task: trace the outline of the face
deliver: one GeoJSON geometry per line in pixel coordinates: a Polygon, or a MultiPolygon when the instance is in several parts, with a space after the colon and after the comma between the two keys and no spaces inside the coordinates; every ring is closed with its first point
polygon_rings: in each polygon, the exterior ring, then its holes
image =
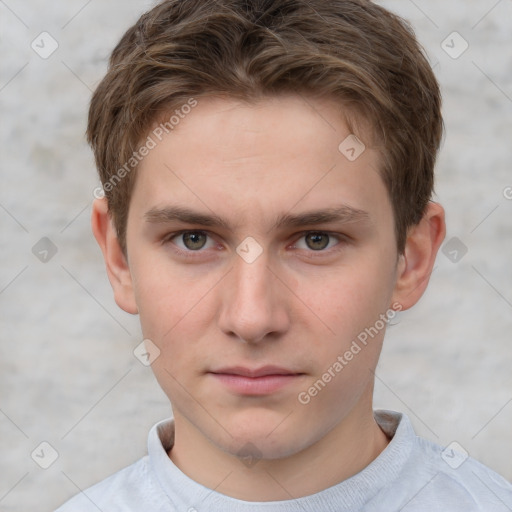
{"type": "Polygon", "coordinates": [[[127,226],[127,254],[134,303],[140,315],[143,335],[161,350],[152,367],[161,386],[171,400],[178,428],[185,425],[224,451],[235,454],[249,442],[267,459],[287,456],[313,445],[362,406],[371,411],[372,373],[379,356],[384,330],[381,317],[393,305],[398,260],[391,203],[379,172],[379,154],[368,146],[354,162],[337,148],[350,134],[335,103],[294,97],[264,99],[253,106],[226,99],[205,98],[141,161],[131,201],[127,226]],[[367,341],[353,344],[366,329],[367,341]]]}

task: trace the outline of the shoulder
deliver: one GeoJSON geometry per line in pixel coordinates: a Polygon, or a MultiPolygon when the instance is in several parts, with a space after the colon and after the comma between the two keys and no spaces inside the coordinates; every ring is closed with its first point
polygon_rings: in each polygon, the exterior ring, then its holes
{"type": "Polygon", "coordinates": [[[174,437],[174,425],[172,419],[166,419],[154,425],[151,429],[148,436],[148,454],[137,461],[76,495],[54,512],[95,512],[99,510],[111,512],[123,512],[147,510],[154,512],[168,512],[170,505],[169,499],[159,482],[158,471],[168,463],[167,450],[172,444],[174,437]]]}
{"type": "Polygon", "coordinates": [[[416,446],[407,471],[409,475],[416,474],[416,478],[409,479],[411,485],[408,491],[408,506],[405,510],[417,511],[438,510],[473,512],[501,511],[506,512],[512,510],[512,484],[492,470],[469,456],[467,452],[459,445],[453,443],[444,448],[422,438],[417,438],[416,446]]]}
{"type": "Polygon", "coordinates": [[[111,512],[134,510],[144,510],[148,505],[152,497],[156,497],[150,472],[147,455],[131,465],[126,467],[76,495],[56,510],[55,512],[96,512],[100,510],[107,510],[111,512]]]}
{"type": "Polygon", "coordinates": [[[455,512],[508,512],[512,511],[512,484],[492,470],[471,457],[461,445],[455,442],[444,448],[416,435],[407,416],[389,411],[378,411],[376,418],[383,429],[392,439],[389,449],[394,445],[394,459],[401,458],[400,470],[396,472],[392,483],[386,486],[372,501],[372,506],[367,511],[382,510],[382,503],[390,504],[392,509],[414,512],[446,511],[455,512]]]}

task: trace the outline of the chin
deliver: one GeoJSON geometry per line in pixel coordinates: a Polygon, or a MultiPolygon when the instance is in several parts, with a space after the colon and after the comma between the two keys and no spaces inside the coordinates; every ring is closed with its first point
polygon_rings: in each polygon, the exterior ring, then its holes
{"type": "MultiPolygon", "coordinates": [[[[273,411],[269,414],[256,410],[253,414],[246,414],[245,417],[240,417],[225,426],[226,431],[222,431],[220,438],[211,439],[220,449],[239,458],[258,459],[281,459],[295,454],[308,446],[300,422],[298,424],[296,418],[292,421],[288,419],[286,414],[279,414],[273,411]]],[[[290,419],[294,415],[290,413],[290,419]]]]}

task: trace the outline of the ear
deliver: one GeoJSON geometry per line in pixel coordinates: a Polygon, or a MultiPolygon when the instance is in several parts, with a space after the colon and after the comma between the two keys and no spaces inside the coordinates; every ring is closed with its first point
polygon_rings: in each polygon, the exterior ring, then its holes
{"type": "Polygon", "coordinates": [[[408,233],[404,253],[400,255],[397,270],[397,276],[392,301],[400,304],[403,310],[409,309],[418,301],[423,294],[428,284],[438,250],[445,236],[446,230],[444,209],[438,203],[430,202],[422,219],[417,225],[411,227],[408,233]]]}
{"type": "Polygon", "coordinates": [[[114,297],[116,302],[120,308],[129,313],[134,314],[138,313],[134,295],[132,279],[128,263],[119,243],[115,229],[113,225],[106,198],[95,199],[93,204],[91,221],[93,233],[102,251],[106,266],[108,277],[114,292],[114,297]]]}

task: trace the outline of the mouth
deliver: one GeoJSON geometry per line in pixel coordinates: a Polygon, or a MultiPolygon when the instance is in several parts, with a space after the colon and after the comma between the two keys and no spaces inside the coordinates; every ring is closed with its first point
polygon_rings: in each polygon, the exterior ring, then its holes
{"type": "Polygon", "coordinates": [[[208,372],[216,381],[236,394],[255,396],[267,395],[275,392],[295,382],[306,374],[278,366],[266,366],[258,368],[249,368],[237,366],[235,367],[228,367],[208,372]]]}

